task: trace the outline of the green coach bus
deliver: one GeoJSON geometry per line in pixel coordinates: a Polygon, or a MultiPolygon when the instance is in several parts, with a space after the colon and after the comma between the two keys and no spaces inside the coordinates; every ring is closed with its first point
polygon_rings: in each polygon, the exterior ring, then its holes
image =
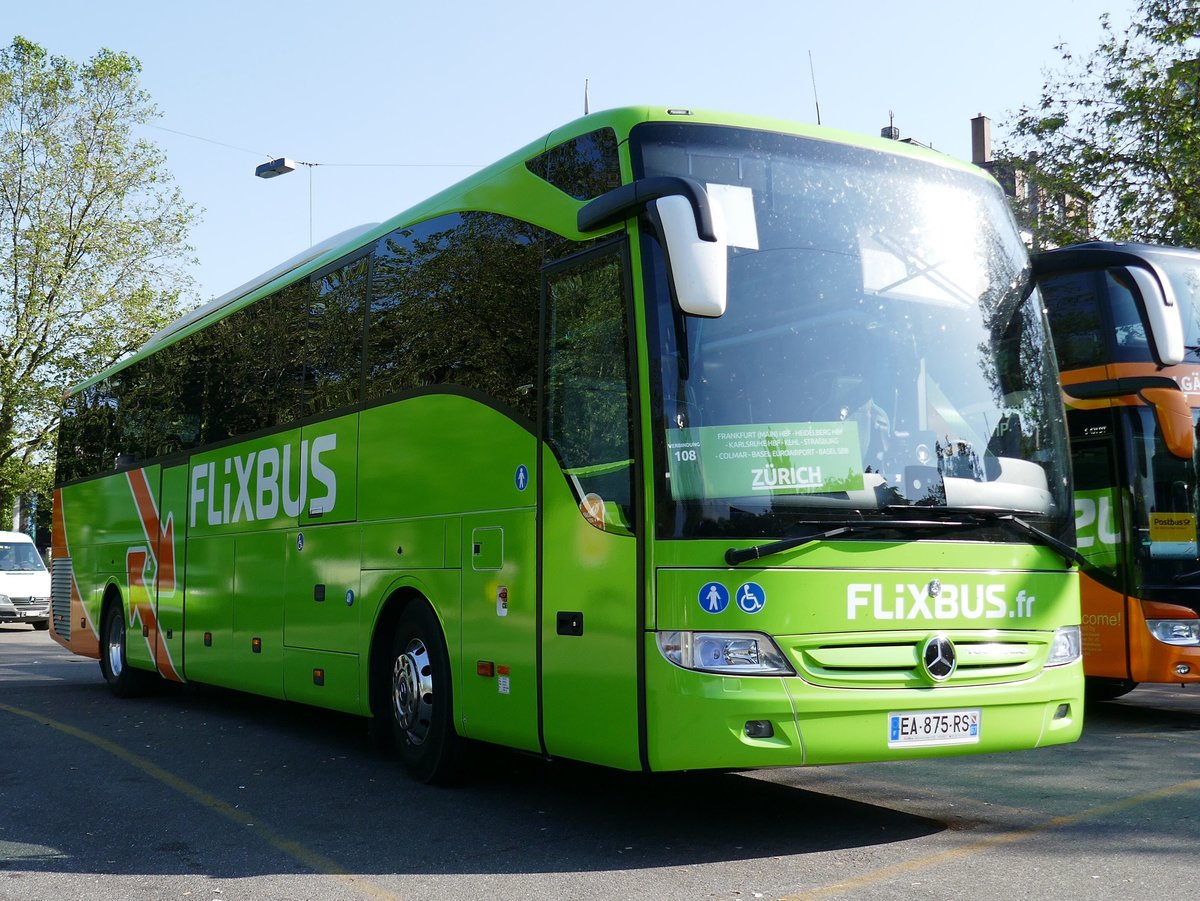
{"type": "Polygon", "coordinates": [[[478,741],[632,770],[726,769],[867,761],[1031,748],[1076,740],[1081,728],[1080,617],[1067,438],[1052,346],[1026,254],[998,185],[972,167],[927,150],[803,125],[680,109],[630,108],[584,116],[387,222],[342,235],[196,310],[66,396],[61,426],[54,521],[52,635],[70,650],[95,658],[115,695],[131,695],[158,679],[214,684],[362,715],[419,778],[438,781],[452,774],[464,743],[478,741]]]}

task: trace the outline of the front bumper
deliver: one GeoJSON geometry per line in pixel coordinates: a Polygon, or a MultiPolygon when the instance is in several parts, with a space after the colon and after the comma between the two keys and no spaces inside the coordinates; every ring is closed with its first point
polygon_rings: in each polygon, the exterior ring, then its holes
{"type": "Polygon", "coordinates": [[[651,644],[646,652],[648,755],[652,770],[726,769],[835,764],[1020,750],[1077,741],[1082,730],[1083,696],[1082,663],[1041,669],[1032,677],[1011,683],[981,686],[910,688],[835,688],[812,684],[799,677],[732,677],[687,671],[669,664],[651,644]],[[889,713],[980,709],[982,722],[978,741],[969,744],[899,747],[889,746],[889,713]],[[747,722],[769,721],[773,733],[769,738],[747,735],[747,722]]]}
{"type": "Polygon", "coordinates": [[[50,607],[49,600],[13,599],[8,603],[0,604],[0,623],[35,624],[48,622],[50,614],[50,607]]]}

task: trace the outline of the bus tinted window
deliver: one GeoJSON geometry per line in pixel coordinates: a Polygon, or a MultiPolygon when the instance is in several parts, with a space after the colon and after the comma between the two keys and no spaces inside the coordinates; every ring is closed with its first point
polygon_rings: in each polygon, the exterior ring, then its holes
{"type": "Polygon", "coordinates": [[[295,345],[305,333],[305,322],[309,307],[310,288],[307,283],[298,283],[237,312],[214,324],[209,330],[209,346],[204,349],[210,362],[208,392],[213,399],[212,414],[207,441],[213,442],[251,433],[292,421],[299,415],[303,381],[303,359],[295,345]]]}
{"type": "Polygon", "coordinates": [[[362,355],[362,338],[368,262],[365,256],[356,261],[328,272],[313,282],[305,341],[306,370],[304,387],[307,414],[316,414],[352,405],[358,402],[362,355]]]}
{"type": "Polygon", "coordinates": [[[1110,303],[1110,310],[1113,320],[1113,335],[1115,343],[1114,359],[1118,361],[1143,361],[1151,358],[1146,326],[1139,312],[1133,291],[1134,285],[1132,277],[1125,270],[1110,270],[1104,274],[1105,287],[1110,303]]]}
{"type": "Polygon", "coordinates": [[[1094,273],[1086,272],[1061,276],[1044,280],[1040,285],[1046,304],[1054,344],[1060,366],[1063,370],[1103,364],[1106,358],[1103,337],[1105,333],[1099,299],[1096,292],[1094,273]]]}
{"type": "Polygon", "coordinates": [[[380,399],[405,391],[442,384],[470,387],[534,419],[541,236],[535,226],[493,213],[454,213],[394,232],[378,241],[374,255],[367,343],[367,399],[380,399]]]}
{"type": "Polygon", "coordinates": [[[527,167],[537,175],[577,200],[584,200],[596,197],[621,185],[616,136],[612,129],[601,129],[559,144],[527,163],[527,167]]]}

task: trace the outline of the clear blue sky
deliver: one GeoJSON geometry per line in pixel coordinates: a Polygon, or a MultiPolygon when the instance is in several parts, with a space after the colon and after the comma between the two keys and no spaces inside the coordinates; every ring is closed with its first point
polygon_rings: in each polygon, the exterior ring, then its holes
{"type": "Polygon", "coordinates": [[[362,223],[381,221],[583,112],[584,80],[589,80],[591,110],[644,103],[726,110],[816,122],[810,49],[823,124],[876,135],[892,110],[901,133],[956,157],[970,158],[970,118],[983,111],[999,128],[1021,105],[1037,101],[1045,68],[1061,65],[1055,45],[1064,41],[1082,55],[1096,48],[1104,11],[1124,31],[1135,0],[1016,0],[982,5],[955,0],[824,2],[805,0],[544,2],[374,0],[334,3],[162,2],[45,0],[5,4],[0,36],[6,46],[17,33],[58,54],[82,61],[102,47],[131,52],[143,63],[142,83],[164,115],[145,135],[161,145],[184,196],[203,212],[193,234],[199,300],[219,295],[309,246],[309,169],[267,181],[253,177],[254,166],[274,155],[323,164],[311,171],[314,240],[362,223]]]}

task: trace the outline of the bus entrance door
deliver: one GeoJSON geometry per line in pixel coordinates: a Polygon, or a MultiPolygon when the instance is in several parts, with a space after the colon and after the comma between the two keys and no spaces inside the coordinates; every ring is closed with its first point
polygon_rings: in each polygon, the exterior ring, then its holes
{"type": "Polygon", "coordinates": [[[542,383],[541,520],[539,533],[541,718],[543,746],[547,753],[629,769],[639,768],[638,706],[641,623],[638,583],[635,447],[632,426],[638,410],[630,357],[629,294],[625,245],[619,241],[578,255],[547,269],[543,281],[544,338],[542,383]]]}

